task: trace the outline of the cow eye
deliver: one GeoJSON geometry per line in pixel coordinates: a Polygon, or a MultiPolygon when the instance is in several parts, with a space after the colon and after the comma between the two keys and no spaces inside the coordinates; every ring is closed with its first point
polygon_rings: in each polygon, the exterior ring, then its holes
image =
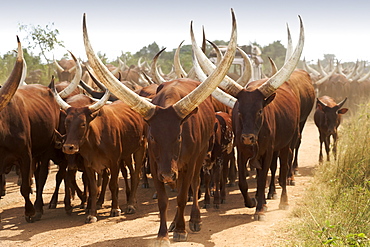
{"type": "Polygon", "coordinates": [[[181,142],[182,140],[182,136],[180,134],[178,137],[178,141],[181,142]]]}

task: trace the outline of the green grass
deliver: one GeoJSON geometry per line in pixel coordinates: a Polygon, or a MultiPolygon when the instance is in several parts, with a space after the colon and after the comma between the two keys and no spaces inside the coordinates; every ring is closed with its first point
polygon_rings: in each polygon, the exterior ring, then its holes
{"type": "Polygon", "coordinates": [[[293,227],[292,239],[287,246],[370,246],[370,102],[360,107],[359,111],[353,116],[342,124],[339,132],[338,157],[336,161],[327,162],[320,165],[316,169],[312,184],[308,187],[300,206],[296,207],[293,213],[297,218],[296,223],[293,227]]]}

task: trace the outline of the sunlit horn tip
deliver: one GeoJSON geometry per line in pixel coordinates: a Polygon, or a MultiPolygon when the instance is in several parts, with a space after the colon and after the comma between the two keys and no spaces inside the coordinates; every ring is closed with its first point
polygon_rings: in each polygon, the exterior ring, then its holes
{"type": "Polygon", "coordinates": [[[16,35],[17,41],[19,44],[20,42],[20,40],[18,35],[16,35]]]}

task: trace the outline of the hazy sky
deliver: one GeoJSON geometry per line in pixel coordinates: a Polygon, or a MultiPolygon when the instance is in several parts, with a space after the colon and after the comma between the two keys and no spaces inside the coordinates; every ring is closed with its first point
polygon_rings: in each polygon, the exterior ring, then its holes
{"type": "MultiPolygon", "coordinates": [[[[85,12],[87,16],[87,25],[91,43],[95,51],[100,51],[107,54],[108,58],[114,59],[123,52],[129,51],[133,53],[154,42],[170,51],[178,46],[181,41],[185,40],[185,44],[190,44],[189,31],[190,21],[194,20],[194,31],[200,44],[202,25],[204,25],[208,40],[229,40],[231,29],[231,19],[230,8],[234,9],[237,18],[238,40],[238,45],[247,45],[251,42],[256,42],[263,46],[279,39],[285,47],[287,42],[286,25],[288,22],[295,47],[299,32],[299,23],[298,14],[302,17],[304,23],[306,39],[303,55],[307,60],[323,59],[323,54],[334,54],[343,62],[349,61],[364,60],[370,61],[370,0],[354,0],[350,1],[336,0],[285,1],[271,0],[258,1],[238,0],[196,0],[174,1],[165,0],[143,1],[112,0],[98,1],[82,1],[74,0],[50,1],[38,0],[28,1],[22,0],[0,2],[0,55],[16,47],[16,35],[20,35],[21,40],[26,36],[18,31],[18,24],[30,24],[44,26],[51,23],[60,31],[59,39],[64,41],[65,46],[77,56],[86,59],[82,36],[82,17],[85,12]]],[[[62,48],[55,51],[55,58],[59,60],[66,50],[62,48]]]]}

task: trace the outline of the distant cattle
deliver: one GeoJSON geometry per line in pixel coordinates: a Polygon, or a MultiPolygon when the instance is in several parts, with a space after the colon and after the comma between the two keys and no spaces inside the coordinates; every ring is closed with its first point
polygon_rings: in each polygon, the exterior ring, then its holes
{"type": "Polygon", "coordinates": [[[341,115],[345,114],[349,110],[346,108],[342,108],[347,99],[347,98],[337,104],[334,99],[328,96],[323,96],[317,99],[316,110],[314,114],[314,121],[319,131],[320,145],[319,162],[323,162],[322,144],[324,143],[327,156],[327,161],[330,161],[330,155],[329,157],[330,149],[330,137],[333,137],[333,149],[334,158],[336,158],[337,146],[338,132],[338,128],[341,122],[341,115]]]}

